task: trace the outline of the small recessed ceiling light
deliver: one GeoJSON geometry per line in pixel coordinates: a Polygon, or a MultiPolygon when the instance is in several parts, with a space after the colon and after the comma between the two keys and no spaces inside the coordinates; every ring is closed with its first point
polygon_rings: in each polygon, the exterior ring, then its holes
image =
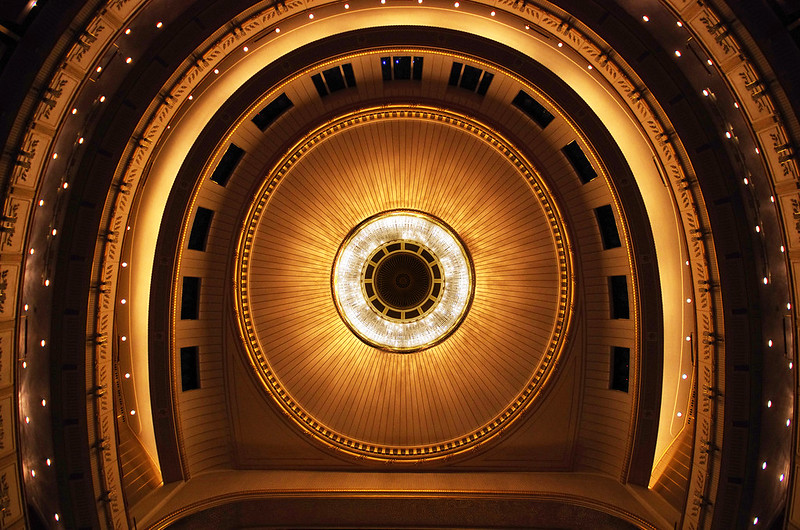
{"type": "Polygon", "coordinates": [[[768,342],[768,346],[771,348],[773,346],[773,342],[772,339],[769,339],[768,342]]]}
{"type": "Polygon", "coordinates": [[[496,12],[495,11],[491,11],[490,14],[493,18],[496,14],[496,12]]]}
{"type": "Polygon", "coordinates": [[[27,416],[25,416],[25,420],[26,424],[29,424],[30,422],[30,418],[27,416]]]}
{"type": "Polygon", "coordinates": [[[683,25],[681,21],[677,21],[676,24],[679,27],[683,27],[683,25]]]}
{"type": "Polygon", "coordinates": [[[785,253],[785,246],[783,245],[780,246],[780,251],[783,253],[785,253]]]}
{"type": "Polygon", "coordinates": [[[124,377],[127,379],[129,379],[131,376],[131,374],[129,373],[125,373],[124,377]]]}
{"type": "Polygon", "coordinates": [[[685,339],[687,342],[690,341],[691,341],[691,336],[686,336],[685,339]]]}
{"type": "Polygon", "coordinates": [[[31,469],[30,471],[31,477],[36,477],[36,473],[34,469],[31,469]]]}
{"type": "Polygon", "coordinates": [[[46,279],[44,284],[47,288],[49,286],[50,282],[50,280],[48,279],[46,279]]]}
{"type": "Polygon", "coordinates": [[[687,266],[691,264],[690,263],[689,260],[686,260],[685,262],[685,266],[686,264],[687,266]]]}
{"type": "Polygon", "coordinates": [[[67,189],[69,186],[68,182],[64,182],[62,185],[62,187],[63,189],[67,189]]]}
{"type": "Polygon", "coordinates": [[[55,229],[52,229],[51,234],[52,236],[56,236],[57,234],[57,229],[53,228],[55,229]]]}
{"type": "Polygon", "coordinates": [[[52,465],[51,464],[52,462],[50,458],[47,458],[45,462],[48,467],[52,465]]]}
{"type": "Polygon", "coordinates": [[[780,482],[783,482],[785,478],[785,476],[782,472],[782,474],[780,474],[779,479],[780,482]]]}
{"type": "Polygon", "coordinates": [[[686,301],[686,303],[691,303],[692,301],[692,299],[691,298],[687,298],[686,301]]]}
{"type": "Polygon", "coordinates": [[[739,105],[738,102],[734,102],[734,107],[737,109],[739,109],[739,105]]]}
{"type": "Polygon", "coordinates": [[[682,373],[682,379],[685,380],[688,378],[688,375],[684,373],[683,375],[682,373]]]}
{"type": "Polygon", "coordinates": [[[216,68],[213,70],[214,74],[219,74],[219,69],[216,68]]]}
{"type": "Polygon", "coordinates": [[[788,419],[786,421],[786,425],[788,428],[791,424],[791,421],[792,420],[788,419]]]}
{"type": "Polygon", "coordinates": [[[770,408],[772,407],[772,402],[773,401],[769,400],[767,402],[767,407],[770,408]]]}
{"type": "Polygon", "coordinates": [[[675,50],[674,54],[675,54],[676,57],[681,57],[682,55],[682,54],[679,50],[675,50]]]}
{"type": "Polygon", "coordinates": [[[791,303],[789,302],[788,301],[786,305],[787,309],[787,310],[791,310],[791,303]]]}
{"type": "Polygon", "coordinates": [[[763,282],[766,286],[767,285],[769,281],[767,276],[763,278],[763,282]]]}
{"type": "Polygon", "coordinates": [[[248,52],[249,50],[250,49],[246,46],[244,46],[243,49],[244,52],[248,52]]]}
{"type": "Polygon", "coordinates": [[[708,97],[710,93],[709,92],[707,89],[703,89],[702,94],[707,97],[708,97]]]}
{"type": "Polygon", "coordinates": [[[127,300],[124,298],[120,300],[120,303],[124,305],[125,303],[126,305],[127,300]]]}
{"type": "Polygon", "coordinates": [[[40,207],[44,205],[44,200],[42,199],[40,199],[38,203],[38,204],[40,207]]]}
{"type": "Polygon", "coordinates": [[[281,29],[280,31],[280,28],[275,28],[275,31],[276,33],[280,33],[281,29]]]}
{"type": "Polygon", "coordinates": [[[309,19],[313,19],[314,18],[314,14],[313,13],[309,13],[308,17],[309,19]]]}
{"type": "Polygon", "coordinates": [[[81,136],[78,140],[78,143],[81,144],[84,142],[84,138],[82,137],[81,136]]]}
{"type": "Polygon", "coordinates": [[[647,15],[643,15],[642,18],[643,21],[645,22],[649,22],[650,19],[649,18],[647,15]]]}
{"type": "Polygon", "coordinates": [[[760,151],[758,147],[757,146],[754,150],[756,154],[760,154],[760,151]]]}
{"type": "Polygon", "coordinates": [[[156,28],[160,29],[163,25],[164,24],[160,21],[156,24],[156,28]]]}
{"type": "Polygon", "coordinates": [[[40,342],[41,347],[45,347],[46,345],[46,340],[42,339],[40,342]]]}
{"type": "Polygon", "coordinates": [[[710,67],[711,66],[713,65],[713,61],[711,59],[707,59],[707,63],[710,67]]]}
{"type": "Polygon", "coordinates": [[[775,199],[774,195],[771,195],[770,198],[771,203],[775,203],[775,199]]]}
{"type": "Polygon", "coordinates": [[[99,99],[99,100],[101,103],[105,101],[106,99],[106,98],[103,94],[99,99]]]}
{"type": "Polygon", "coordinates": [[[593,67],[592,65],[588,65],[587,67],[590,71],[591,69],[592,71],[593,67]]]}
{"type": "Polygon", "coordinates": [[[58,154],[57,153],[53,153],[52,157],[53,159],[57,159],[58,158],[58,154]]]}
{"type": "Polygon", "coordinates": [[[136,414],[136,411],[132,409],[131,411],[130,409],[130,415],[132,416],[136,414]]]}
{"type": "Polygon", "coordinates": [[[27,362],[25,361],[23,361],[22,365],[23,369],[27,368],[27,362]]]}
{"type": "Polygon", "coordinates": [[[345,9],[349,9],[350,5],[349,7],[349,3],[346,3],[344,6],[345,9]]]}
{"type": "Polygon", "coordinates": [[[749,181],[747,177],[744,177],[743,180],[744,184],[747,185],[749,184],[749,181]]]}
{"type": "Polygon", "coordinates": [[[29,307],[29,306],[30,305],[26,304],[25,303],[23,307],[24,311],[28,311],[29,307]]]}
{"type": "Polygon", "coordinates": [[[768,462],[764,461],[761,466],[762,470],[765,470],[767,467],[767,463],[768,462]]]}
{"type": "Polygon", "coordinates": [[[682,417],[682,412],[677,412],[677,417],[682,417]]]}
{"type": "Polygon", "coordinates": [[[121,265],[123,268],[127,267],[128,263],[127,265],[127,262],[122,262],[121,265]]]}
{"type": "Polygon", "coordinates": [[[193,100],[193,95],[190,94],[187,99],[189,100],[193,100]]]}
{"type": "Polygon", "coordinates": [[[102,72],[102,66],[98,66],[96,69],[97,74],[98,73],[102,72]]]}
{"type": "Polygon", "coordinates": [[[730,131],[726,131],[725,134],[726,138],[731,139],[732,137],[732,133],[730,131]]]}
{"type": "Polygon", "coordinates": [[[128,57],[125,62],[127,63],[125,64],[130,64],[132,61],[132,57],[128,57]]]}
{"type": "Polygon", "coordinates": [[[42,399],[41,401],[41,405],[44,407],[46,407],[46,399],[42,399]]]}
{"type": "Polygon", "coordinates": [[[125,30],[125,34],[128,35],[129,35],[131,31],[129,27],[128,29],[125,30]]]}
{"type": "Polygon", "coordinates": [[[71,112],[73,115],[77,114],[78,111],[77,108],[73,108],[71,112]]]}
{"type": "Polygon", "coordinates": [[[758,517],[754,517],[753,521],[753,525],[757,525],[759,520],[759,518],[758,517]]]}
{"type": "Polygon", "coordinates": [[[559,42],[557,46],[560,48],[561,47],[563,47],[563,42],[559,42]]]}
{"type": "Polygon", "coordinates": [[[123,342],[127,341],[127,337],[124,335],[120,337],[120,340],[123,342]]]}
{"type": "Polygon", "coordinates": [[[32,255],[35,253],[35,249],[34,248],[30,248],[29,252],[31,256],[32,255]]]}

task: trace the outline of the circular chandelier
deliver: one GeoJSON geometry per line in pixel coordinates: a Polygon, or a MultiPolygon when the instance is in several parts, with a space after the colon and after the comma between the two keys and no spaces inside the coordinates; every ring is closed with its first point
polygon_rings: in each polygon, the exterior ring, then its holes
{"type": "Polygon", "coordinates": [[[417,351],[437,344],[452,334],[467,314],[474,291],[474,270],[468,251],[453,230],[438,218],[422,212],[411,210],[393,210],[375,215],[363,221],[350,232],[340,247],[334,261],[331,278],[333,299],[340,316],[354,334],[369,345],[389,351],[402,352],[417,351]]]}

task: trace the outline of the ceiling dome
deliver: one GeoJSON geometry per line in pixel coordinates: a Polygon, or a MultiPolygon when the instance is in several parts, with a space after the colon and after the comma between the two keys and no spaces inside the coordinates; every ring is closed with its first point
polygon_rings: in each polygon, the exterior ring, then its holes
{"type": "Polygon", "coordinates": [[[240,330],[252,362],[266,387],[291,418],[324,442],[375,459],[419,460],[462,452],[496,435],[531,404],[551,372],[565,344],[572,308],[570,257],[564,224],[544,181],[517,148],[481,122],[441,109],[395,105],[344,114],[316,129],[295,145],[262,181],[240,236],[236,275],[240,330]],[[391,302],[394,291],[381,284],[394,256],[414,258],[407,270],[420,273],[425,292],[406,309],[431,311],[410,316],[401,302],[394,311],[378,300],[391,302]],[[372,322],[388,334],[362,337],[358,313],[346,314],[341,304],[359,300],[365,323],[372,322]],[[362,292],[360,278],[367,274],[371,291],[362,292]],[[340,255],[351,243],[363,253],[340,255]],[[368,230],[378,231],[373,242],[368,230]]]}

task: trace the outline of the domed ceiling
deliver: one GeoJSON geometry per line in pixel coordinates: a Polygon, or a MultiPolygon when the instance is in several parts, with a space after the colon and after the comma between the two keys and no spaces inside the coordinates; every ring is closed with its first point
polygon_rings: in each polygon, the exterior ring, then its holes
{"type": "Polygon", "coordinates": [[[584,5],[379,0],[311,3],[212,3],[177,9],[159,1],[118,2],[82,12],[88,30],[52,81],[50,110],[36,114],[21,141],[32,161],[15,169],[11,198],[32,217],[22,262],[17,333],[24,352],[18,376],[26,501],[41,518],[70,526],[264,525],[465,526],[705,528],[776,519],[786,491],[791,420],[792,305],[781,209],[780,179],[794,169],[765,140],[787,132],[776,118],[768,125],[758,100],[741,98],[740,70],[712,28],[719,12],[697,3],[652,3],[643,15],[584,5]],[[775,430],[774,443],[758,443],[758,428],[775,430]],[[698,69],[719,78],[696,85],[698,69]],[[784,356],[759,356],[766,343],[784,356]],[[35,417],[25,395],[42,400],[35,417]],[[760,389],[756,370],[773,385],[760,389]],[[71,484],[72,501],[57,493],[71,484]],[[51,472],[70,481],[40,479],[51,472]]]}

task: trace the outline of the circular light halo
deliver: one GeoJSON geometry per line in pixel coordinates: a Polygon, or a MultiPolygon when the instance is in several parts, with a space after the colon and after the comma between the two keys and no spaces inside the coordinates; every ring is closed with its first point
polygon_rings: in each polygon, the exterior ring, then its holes
{"type": "Polygon", "coordinates": [[[474,294],[474,268],[468,251],[454,231],[443,221],[429,214],[414,210],[399,209],[379,213],[361,222],[345,238],[335,257],[331,276],[332,296],[338,312],[346,325],[362,341],[376,348],[394,352],[409,352],[418,351],[438,344],[454,332],[467,314],[474,294]],[[421,318],[399,319],[380,314],[368,300],[363,285],[365,270],[376,249],[392,241],[407,242],[420,245],[431,253],[442,267],[442,293],[435,303],[421,318]]]}

